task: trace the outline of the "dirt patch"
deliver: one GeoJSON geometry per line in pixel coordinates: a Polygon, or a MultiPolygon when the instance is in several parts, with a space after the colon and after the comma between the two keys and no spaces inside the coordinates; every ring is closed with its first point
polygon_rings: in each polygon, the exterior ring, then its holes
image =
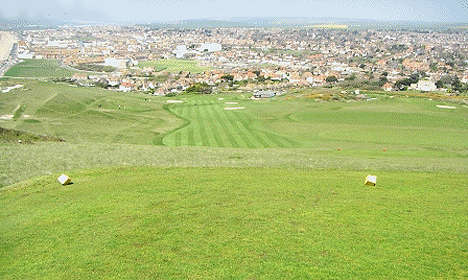
{"type": "Polygon", "coordinates": [[[167,103],[171,104],[182,103],[185,101],[179,100],[167,100],[167,103]]]}
{"type": "Polygon", "coordinates": [[[0,120],[12,120],[14,115],[0,115],[0,120]]]}
{"type": "Polygon", "coordinates": [[[225,107],[224,110],[243,110],[246,108],[244,107],[225,107]]]}
{"type": "Polygon", "coordinates": [[[454,106],[440,105],[436,105],[437,108],[446,109],[452,109],[452,110],[457,108],[454,106]]]}
{"type": "Polygon", "coordinates": [[[5,88],[7,89],[2,90],[2,93],[7,93],[11,91],[11,90],[18,89],[23,87],[23,85],[16,85],[14,86],[5,88]]]}

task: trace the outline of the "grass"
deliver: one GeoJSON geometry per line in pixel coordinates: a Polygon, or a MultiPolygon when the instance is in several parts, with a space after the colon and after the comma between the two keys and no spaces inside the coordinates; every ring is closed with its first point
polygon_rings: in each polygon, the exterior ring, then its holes
{"type": "Polygon", "coordinates": [[[54,175],[33,179],[1,192],[0,227],[2,231],[0,251],[0,278],[5,279],[90,279],[196,279],[431,279],[462,279],[467,273],[466,233],[468,226],[466,219],[467,174],[379,172],[377,189],[363,186],[364,172],[342,171],[315,171],[307,169],[242,169],[220,168],[170,169],[129,167],[70,172],[74,184],[67,187],[58,186],[54,175]]]}
{"type": "Polygon", "coordinates": [[[25,59],[24,61],[14,66],[8,70],[5,74],[5,76],[10,77],[16,77],[39,78],[58,78],[71,77],[75,72],[67,69],[60,66],[60,62],[56,60],[34,59],[25,59]]]}
{"type": "MultiPolygon", "coordinates": [[[[54,141],[59,142],[62,140],[61,139],[53,137],[46,136],[40,135],[36,135],[20,131],[8,129],[5,129],[0,127],[0,144],[9,143],[16,143],[20,142],[25,144],[29,144],[41,142],[54,141]]],[[[0,187],[2,184],[1,179],[0,181],[0,187]]]]}
{"type": "MultiPolygon", "coordinates": [[[[254,148],[277,147],[289,147],[294,146],[294,141],[274,133],[254,128],[253,124],[256,119],[254,110],[232,110],[234,111],[223,110],[227,107],[234,107],[238,105],[228,105],[214,97],[193,97],[186,100],[185,104],[179,105],[171,105],[170,110],[182,118],[188,121],[188,125],[179,129],[170,135],[164,138],[163,143],[170,146],[203,146],[226,147],[243,147],[254,148]]],[[[245,104],[248,102],[235,99],[238,103],[245,104]]]]}
{"type": "Polygon", "coordinates": [[[468,132],[467,108],[460,106],[455,111],[447,112],[436,107],[437,102],[425,99],[407,98],[392,99],[386,96],[380,96],[378,101],[370,102],[355,102],[351,103],[333,102],[321,103],[305,98],[280,98],[255,102],[239,96],[228,96],[221,101],[216,97],[197,96],[184,99],[185,103],[169,105],[170,110],[185,120],[188,124],[164,138],[163,143],[172,146],[181,146],[194,145],[203,146],[260,148],[285,147],[310,148],[320,146],[324,148],[339,148],[361,152],[370,149],[376,150],[384,148],[401,150],[426,148],[437,149],[448,153],[466,151],[468,147],[466,136],[468,132]],[[227,111],[223,108],[234,106],[245,107],[245,110],[227,111]],[[238,105],[226,105],[226,101],[236,102],[238,105]]]}
{"type": "Polygon", "coordinates": [[[414,97],[376,95],[378,99],[370,102],[325,102],[311,98],[327,90],[295,94],[252,102],[249,94],[189,95],[173,97],[184,102],[168,104],[169,98],[115,92],[92,88],[78,88],[63,84],[31,80],[0,80],[0,86],[22,83],[25,88],[1,94],[0,114],[14,117],[0,120],[0,202],[0,279],[145,279],[461,279],[467,276],[467,198],[466,183],[468,179],[468,108],[458,105],[456,110],[441,110],[435,106],[446,102],[414,97]],[[367,174],[378,175],[377,188],[364,187],[362,182],[367,174]],[[62,173],[70,175],[74,184],[63,188],[55,179],[62,173]],[[36,144],[18,144],[16,140],[29,138],[36,144]],[[64,143],[41,141],[56,138],[65,139],[64,143]],[[244,107],[244,110],[226,111],[225,107],[244,107]]]}
{"type": "Polygon", "coordinates": [[[69,85],[35,81],[20,81],[28,90],[15,93],[3,94],[0,106],[0,115],[15,113],[15,121],[0,121],[0,126],[7,128],[20,130],[62,138],[68,142],[79,143],[90,142],[111,143],[146,144],[158,144],[162,141],[162,137],[166,132],[179,126],[183,122],[162,108],[163,101],[154,99],[148,100],[148,96],[140,94],[126,94],[91,88],[82,88],[70,87],[69,85]],[[21,110],[14,110],[21,107],[21,110]],[[117,108],[121,104],[121,109],[117,108]]]}
{"type": "Polygon", "coordinates": [[[318,102],[300,94],[259,101],[248,100],[249,94],[228,94],[209,96],[190,95],[179,97],[185,103],[177,104],[167,104],[168,98],[114,92],[91,88],[76,88],[63,84],[34,81],[14,81],[25,85],[25,89],[3,94],[0,106],[0,115],[15,115],[14,120],[0,120],[0,127],[63,139],[66,143],[48,143],[32,145],[4,144],[0,148],[0,156],[9,160],[0,161],[0,186],[6,186],[31,177],[79,168],[94,168],[120,165],[192,167],[203,166],[220,167],[302,167],[328,169],[364,170],[371,168],[382,170],[443,171],[468,172],[468,141],[468,108],[457,105],[457,110],[444,110],[435,107],[443,102],[417,98],[379,96],[378,100],[370,102],[318,102]],[[246,110],[227,111],[223,108],[240,106],[246,110]],[[225,104],[231,102],[239,104],[225,104]]]}
{"type": "Polygon", "coordinates": [[[6,144],[0,144],[0,155],[4,160],[0,161],[0,188],[28,179],[32,177],[86,168],[99,168],[113,166],[144,166],[167,167],[247,167],[258,168],[263,167],[286,168],[292,167],[296,168],[319,169],[327,170],[331,169],[358,170],[366,172],[366,170],[395,171],[402,170],[424,172],[468,173],[468,153],[456,153],[446,154],[440,151],[425,149],[414,150],[410,149],[383,152],[382,150],[370,150],[363,152],[350,151],[319,147],[313,148],[291,149],[278,148],[272,149],[189,147],[171,147],[144,145],[85,143],[78,144],[66,142],[64,143],[40,143],[32,145],[6,144]]]}
{"type": "Polygon", "coordinates": [[[200,73],[209,70],[209,67],[200,66],[197,61],[190,60],[176,59],[164,59],[162,60],[145,61],[139,63],[139,67],[143,68],[146,67],[151,67],[158,71],[165,71],[173,73],[177,73],[182,71],[187,72],[196,73],[200,73]]]}

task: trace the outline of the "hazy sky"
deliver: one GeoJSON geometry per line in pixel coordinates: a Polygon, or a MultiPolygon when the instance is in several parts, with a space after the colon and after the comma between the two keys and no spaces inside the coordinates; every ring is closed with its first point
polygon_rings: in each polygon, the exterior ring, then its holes
{"type": "Polygon", "coordinates": [[[41,18],[79,20],[114,21],[153,22],[173,20],[201,18],[245,17],[329,17],[386,20],[436,21],[441,22],[468,22],[468,0],[2,0],[0,16],[11,18],[41,18]]]}

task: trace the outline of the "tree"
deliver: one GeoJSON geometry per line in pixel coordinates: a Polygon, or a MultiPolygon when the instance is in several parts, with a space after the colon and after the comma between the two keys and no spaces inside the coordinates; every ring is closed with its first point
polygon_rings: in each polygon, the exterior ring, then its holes
{"type": "Polygon", "coordinates": [[[231,81],[232,82],[234,78],[234,76],[229,74],[225,74],[227,75],[224,75],[220,78],[227,81],[231,81]]]}
{"type": "Polygon", "coordinates": [[[209,85],[205,83],[197,83],[193,85],[186,89],[186,93],[201,94],[211,94],[212,92],[212,87],[209,85]]]}
{"type": "Polygon", "coordinates": [[[348,77],[345,78],[346,81],[353,81],[357,79],[355,78],[357,78],[355,73],[354,73],[348,77]]]}
{"type": "Polygon", "coordinates": [[[379,79],[378,85],[380,86],[378,87],[382,87],[384,85],[388,82],[388,78],[387,77],[382,75],[379,79]]]}
{"type": "Polygon", "coordinates": [[[338,78],[337,80],[336,76],[332,75],[333,76],[329,76],[326,78],[326,82],[329,83],[334,83],[338,82],[338,78]]]}

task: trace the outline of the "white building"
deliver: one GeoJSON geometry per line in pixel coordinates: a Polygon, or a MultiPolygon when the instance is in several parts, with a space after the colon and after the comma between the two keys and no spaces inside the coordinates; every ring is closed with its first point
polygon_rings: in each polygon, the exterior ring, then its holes
{"type": "Polygon", "coordinates": [[[461,80],[462,83],[468,83],[468,74],[466,74],[466,76],[465,74],[461,80]]]}
{"type": "Polygon", "coordinates": [[[433,81],[427,80],[421,80],[417,83],[416,88],[417,90],[422,91],[428,92],[431,91],[436,91],[437,89],[437,87],[433,81]]]}
{"type": "Polygon", "coordinates": [[[222,49],[222,45],[218,43],[203,43],[198,49],[198,51],[203,52],[214,52],[221,51],[222,49]]]}
{"type": "Polygon", "coordinates": [[[30,53],[30,52],[26,50],[27,51],[25,51],[21,53],[19,53],[17,57],[20,59],[33,59],[34,57],[34,53],[30,53]]]}
{"type": "Polygon", "coordinates": [[[129,63],[129,59],[123,59],[109,58],[105,58],[105,61],[103,65],[108,66],[110,66],[121,69],[126,68],[128,68],[127,67],[129,63]]]}
{"type": "Polygon", "coordinates": [[[176,56],[176,58],[182,58],[188,53],[186,45],[178,45],[174,51],[173,52],[176,56]]]}

